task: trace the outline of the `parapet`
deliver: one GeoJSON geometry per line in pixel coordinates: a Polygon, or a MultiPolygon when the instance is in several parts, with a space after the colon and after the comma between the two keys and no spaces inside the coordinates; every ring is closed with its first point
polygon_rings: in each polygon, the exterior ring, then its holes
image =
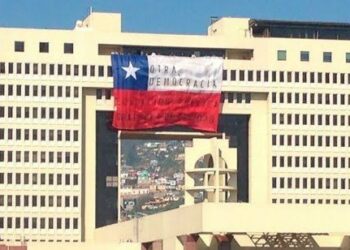
{"type": "Polygon", "coordinates": [[[121,31],[121,14],[119,13],[109,13],[95,12],[91,12],[83,21],[79,20],[76,23],[75,29],[87,28],[103,32],[109,32],[120,33],[121,31]]]}

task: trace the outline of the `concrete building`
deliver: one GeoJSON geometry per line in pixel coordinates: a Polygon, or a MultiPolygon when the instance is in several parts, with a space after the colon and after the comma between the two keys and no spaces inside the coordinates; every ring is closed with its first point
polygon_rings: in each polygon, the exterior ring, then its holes
{"type": "MultiPolygon", "coordinates": [[[[325,249],[349,249],[350,213],[350,101],[350,24],[253,20],[245,18],[223,18],[216,20],[209,26],[207,35],[178,35],[129,33],[121,31],[121,15],[113,13],[91,13],[86,19],[77,22],[73,30],[0,28],[0,237],[2,242],[9,245],[24,244],[30,249],[134,249],[219,249],[287,248],[291,247],[325,249]],[[107,125],[114,101],[111,96],[112,80],[110,57],[111,52],[157,54],[187,56],[219,56],[225,58],[223,75],[222,110],[218,134],[179,132],[115,133],[107,125]],[[139,137],[152,138],[194,138],[225,137],[229,139],[228,146],[237,153],[236,166],[226,172],[236,173],[237,180],[229,191],[236,199],[213,198],[199,204],[186,204],[181,208],[125,222],[118,223],[118,197],[116,177],[118,173],[118,139],[139,137]]],[[[214,190],[224,190],[218,183],[214,190]]]]}

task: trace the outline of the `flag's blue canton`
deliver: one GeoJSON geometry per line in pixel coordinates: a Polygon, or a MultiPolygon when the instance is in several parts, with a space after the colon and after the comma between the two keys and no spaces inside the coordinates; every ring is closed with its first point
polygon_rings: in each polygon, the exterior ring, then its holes
{"type": "Polygon", "coordinates": [[[139,90],[147,90],[148,82],[148,63],[147,56],[131,55],[112,55],[112,67],[114,82],[114,88],[122,89],[139,90]]]}

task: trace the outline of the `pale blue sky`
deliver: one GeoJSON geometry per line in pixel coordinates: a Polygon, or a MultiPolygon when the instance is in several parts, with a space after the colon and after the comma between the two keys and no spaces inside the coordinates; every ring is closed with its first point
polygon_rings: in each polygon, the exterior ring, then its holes
{"type": "Polygon", "coordinates": [[[114,12],[122,12],[122,31],[135,32],[172,33],[205,34],[211,16],[218,16],[249,17],[265,19],[301,20],[312,21],[345,22],[350,23],[350,0],[0,0],[0,26],[47,28],[73,28],[76,19],[81,19],[87,15],[91,5],[95,11],[114,12]]]}

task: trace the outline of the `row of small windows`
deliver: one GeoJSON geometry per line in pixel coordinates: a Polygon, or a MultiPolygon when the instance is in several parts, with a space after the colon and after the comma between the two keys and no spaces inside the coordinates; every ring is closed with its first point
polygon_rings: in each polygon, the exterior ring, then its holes
{"type": "Polygon", "coordinates": [[[4,84],[0,84],[0,96],[7,96],[30,97],[54,97],[71,98],[71,97],[75,98],[79,98],[79,88],[77,87],[73,87],[73,92],[70,86],[62,87],[64,86],[49,86],[41,85],[43,86],[32,85],[34,86],[28,85],[13,85],[9,84],[6,88],[6,93],[5,90],[5,86],[4,84]]]}
{"type": "Polygon", "coordinates": [[[224,102],[231,103],[250,103],[251,101],[251,95],[250,93],[232,92],[222,92],[221,97],[221,103],[226,103],[224,102]]]}
{"type": "Polygon", "coordinates": [[[64,119],[68,120],[72,119],[77,120],[79,119],[79,108],[65,108],[43,107],[40,108],[36,107],[23,107],[19,106],[15,107],[7,107],[7,114],[5,111],[6,107],[0,105],[0,118],[9,118],[42,119],[57,119],[59,120],[64,119]]]}
{"type": "Polygon", "coordinates": [[[10,128],[8,129],[0,128],[0,140],[15,140],[19,141],[23,139],[26,141],[56,141],[61,142],[59,141],[69,142],[72,140],[76,143],[79,139],[79,134],[78,130],[58,130],[48,129],[50,130],[42,129],[14,129],[10,128]],[[5,134],[6,130],[8,132],[5,134]]]}
{"type": "Polygon", "coordinates": [[[350,105],[350,95],[341,94],[317,93],[289,93],[283,92],[275,93],[277,92],[272,92],[271,99],[272,103],[276,103],[285,104],[283,103],[292,104],[315,104],[336,105],[350,105]]]}
{"type": "Polygon", "coordinates": [[[258,82],[277,82],[300,83],[323,83],[330,84],[328,83],[339,84],[350,84],[350,73],[345,74],[345,73],[316,72],[280,71],[257,70],[223,70],[223,80],[237,81],[244,82],[244,81],[251,82],[255,81],[258,82]]]}
{"type": "Polygon", "coordinates": [[[272,135],[272,145],[275,146],[300,146],[323,147],[350,147],[350,136],[346,137],[347,136],[329,136],[301,135],[274,135],[276,134],[272,135]]]}
{"type": "Polygon", "coordinates": [[[285,124],[290,125],[315,125],[338,126],[350,126],[350,116],[340,115],[318,114],[319,115],[311,114],[298,114],[282,113],[276,114],[278,113],[273,113],[272,116],[272,124],[285,125],[285,124]]]}
{"type": "MultiPolygon", "coordinates": [[[[283,204],[287,203],[290,204],[325,204],[329,205],[331,204],[336,205],[338,204],[345,205],[347,200],[343,199],[340,200],[336,199],[305,199],[307,198],[301,199],[282,199],[284,198],[277,200],[279,199],[274,198],[273,200],[272,198],[272,203],[276,203],[283,204]]],[[[348,204],[350,205],[350,200],[348,200],[348,204]]]]}
{"type": "Polygon", "coordinates": [[[34,195],[30,197],[29,195],[0,195],[0,207],[5,207],[3,206],[12,207],[78,207],[78,196],[63,196],[65,197],[59,196],[43,196],[45,195],[40,196],[34,195]],[[31,201],[30,203],[30,199],[31,197],[31,201]],[[56,204],[55,202],[54,200],[56,200],[56,204]],[[73,202],[70,201],[73,200],[73,202]]]}
{"type": "Polygon", "coordinates": [[[288,167],[293,167],[300,168],[298,167],[309,168],[307,167],[314,168],[350,168],[350,158],[342,157],[327,157],[317,156],[319,157],[313,156],[272,156],[272,167],[281,167],[279,168],[288,167]]]}
{"type": "MultiPolygon", "coordinates": [[[[286,61],[287,59],[287,51],[285,50],[277,50],[277,60],[280,61],[286,61]]],[[[304,62],[308,62],[310,59],[310,52],[308,51],[300,51],[300,61],[304,62]]],[[[323,52],[323,62],[332,62],[332,52],[326,51],[327,52],[323,52]]],[[[350,52],[346,52],[345,55],[345,61],[346,63],[350,63],[350,52]]]]}
{"type": "Polygon", "coordinates": [[[282,177],[276,178],[278,177],[273,177],[272,180],[272,188],[277,189],[275,188],[284,189],[334,189],[332,190],[343,189],[341,190],[349,189],[350,191],[350,179],[342,178],[311,178],[301,177],[303,178],[295,177],[282,177]]]}
{"type": "Polygon", "coordinates": [[[50,174],[40,173],[42,174],[34,173],[31,174],[27,173],[4,173],[0,172],[0,184],[4,184],[9,185],[14,184],[19,185],[23,184],[24,185],[55,185],[59,186],[60,185],[64,185],[68,186],[73,185],[75,186],[79,184],[79,178],[78,174],[50,174]]]}
{"type": "Polygon", "coordinates": [[[103,77],[107,76],[110,77],[112,76],[112,70],[111,66],[97,65],[80,65],[62,64],[30,63],[15,63],[11,62],[7,63],[3,62],[0,62],[0,74],[21,74],[30,75],[28,74],[37,75],[55,75],[62,76],[60,75],[71,76],[85,76],[96,77],[94,76],[103,77]]]}
{"type": "MultiPolygon", "coordinates": [[[[23,41],[15,41],[14,44],[14,51],[17,52],[25,52],[25,42],[23,41]]],[[[64,43],[63,46],[63,52],[66,54],[73,54],[74,52],[74,44],[72,43],[64,43]]],[[[39,42],[38,51],[41,53],[49,53],[49,43],[47,42],[39,42]]]]}
{"type": "Polygon", "coordinates": [[[22,162],[27,163],[64,163],[68,164],[71,163],[77,164],[79,161],[79,156],[78,152],[58,152],[48,151],[50,152],[42,151],[14,151],[8,150],[10,151],[6,151],[0,150],[0,162],[5,162],[10,163],[14,162],[18,163],[22,162]]]}
{"type": "Polygon", "coordinates": [[[0,217],[0,228],[3,229],[23,229],[21,228],[28,229],[78,229],[78,218],[52,218],[38,217],[40,218],[34,217],[31,218],[27,217],[0,217]]]}

